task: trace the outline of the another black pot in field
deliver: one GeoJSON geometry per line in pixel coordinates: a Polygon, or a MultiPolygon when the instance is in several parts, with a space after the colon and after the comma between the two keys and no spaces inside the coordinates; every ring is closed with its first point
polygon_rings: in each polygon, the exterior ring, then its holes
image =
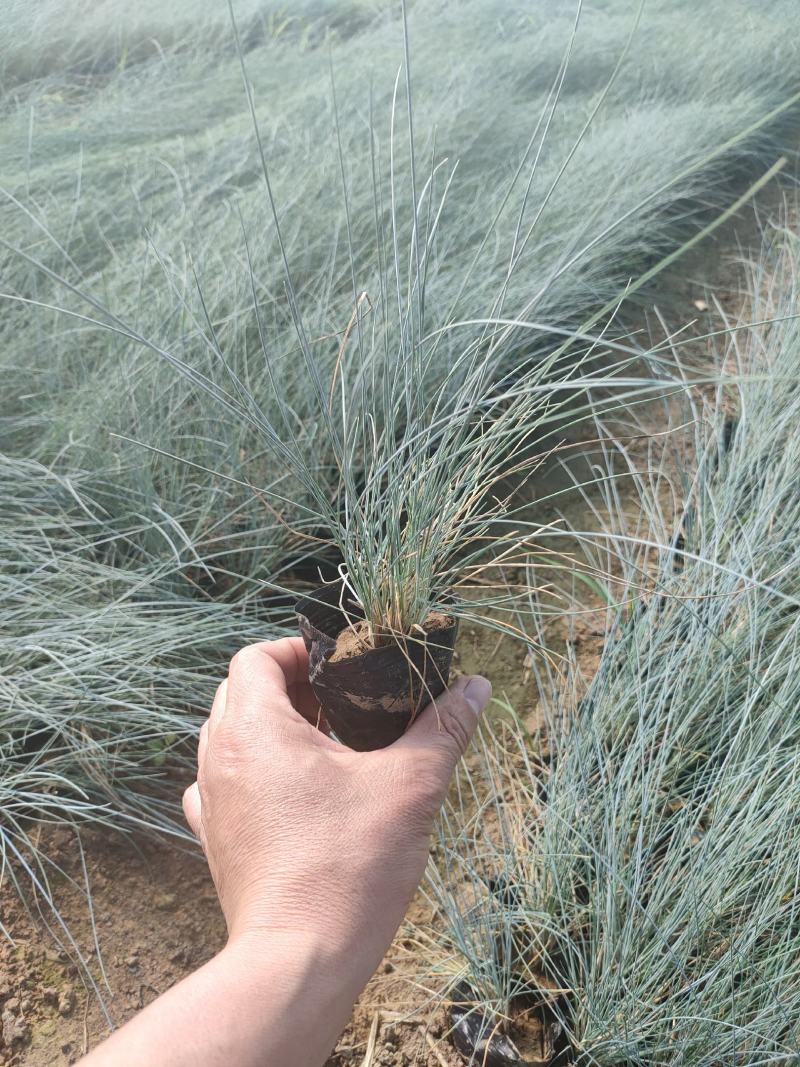
{"type": "Polygon", "coordinates": [[[330,728],[342,743],[356,750],[365,751],[385,747],[400,737],[418,712],[447,686],[458,624],[451,618],[440,620],[440,626],[423,636],[399,638],[391,643],[342,658],[335,657],[339,634],[352,629],[354,620],[363,619],[363,613],[351,602],[341,580],[315,589],[295,605],[301,633],[309,654],[309,679],[330,728]]]}

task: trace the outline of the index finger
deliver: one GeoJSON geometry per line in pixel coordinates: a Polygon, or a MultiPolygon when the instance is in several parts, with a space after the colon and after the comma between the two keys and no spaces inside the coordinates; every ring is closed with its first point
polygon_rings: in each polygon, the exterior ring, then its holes
{"type": "Polygon", "coordinates": [[[232,659],[229,674],[227,707],[234,705],[243,710],[261,710],[276,703],[286,710],[290,709],[296,714],[292,697],[299,679],[307,680],[308,657],[301,637],[289,637],[271,641],[266,641],[247,646],[239,651],[232,659]]]}
{"type": "Polygon", "coordinates": [[[284,638],[257,643],[250,647],[267,655],[277,663],[283,673],[287,693],[292,686],[308,681],[308,656],[303,639],[299,636],[292,636],[284,638]]]}

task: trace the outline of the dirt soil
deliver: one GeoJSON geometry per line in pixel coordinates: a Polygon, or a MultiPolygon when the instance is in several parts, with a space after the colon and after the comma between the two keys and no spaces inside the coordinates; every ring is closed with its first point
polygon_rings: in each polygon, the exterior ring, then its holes
{"type": "MultiPolygon", "coordinates": [[[[366,620],[359,620],[339,633],[334,651],[330,658],[330,662],[337,662],[342,660],[359,656],[375,648],[369,624],[366,620]]],[[[424,633],[429,635],[448,628],[453,625],[453,618],[440,612],[430,612],[422,627],[424,633]]],[[[392,642],[395,638],[389,638],[392,642]]]]}
{"type": "MultiPolygon", "coordinates": [[[[73,1063],[108,1033],[110,1024],[119,1025],[211,956],[223,945],[225,930],[210,877],[199,852],[95,831],[85,833],[82,838],[92,902],[90,910],[75,842],[68,829],[44,829],[41,840],[65,873],[53,882],[61,914],[97,981],[99,994],[88,985],[74,947],[66,947],[63,931],[48,930],[42,916],[25,910],[11,885],[0,885],[0,1067],[40,1067],[73,1063]],[[95,952],[95,935],[104,972],[95,952]]],[[[376,1036],[372,1067],[459,1067],[464,1063],[446,1039],[446,1014],[414,980],[426,968],[418,946],[402,930],[359,1002],[327,1066],[363,1065],[371,1030],[376,1036]]],[[[460,633],[454,660],[454,673],[485,673],[492,680],[496,697],[505,698],[531,724],[538,719],[524,647],[508,638],[466,627],[460,633]]],[[[587,678],[594,672],[604,638],[600,611],[553,622],[547,631],[548,647],[570,650],[587,678]]],[[[673,311],[684,321],[707,306],[708,293],[695,278],[715,278],[710,262],[718,262],[720,241],[707,247],[704,260],[690,259],[683,263],[681,277],[672,279],[667,292],[673,311]]],[[[739,299],[734,271],[729,265],[715,291],[736,308],[739,299]]],[[[408,917],[419,926],[436,922],[421,894],[414,899],[408,917]]],[[[566,518],[585,522],[590,510],[578,497],[569,507],[566,518]]],[[[587,609],[599,608],[589,596],[587,609]]],[[[736,248],[729,235],[725,248],[736,248]]]]}
{"type": "MultiPolygon", "coordinates": [[[[95,922],[107,984],[101,981],[95,958],[93,968],[108,1015],[119,1026],[166,989],[209,959],[224,943],[225,929],[212,883],[201,855],[91,832],[83,835],[95,922]]],[[[0,914],[14,941],[0,941],[0,1016],[2,1023],[0,1062],[4,1067],[40,1067],[73,1063],[110,1031],[98,994],[89,987],[72,951],[66,950],[43,930],[41,921],[25,913],[8,886],[0,892],[0,914]]],[[[460,1060],[440,1038],[444,1031],[444,1016],[423,1008],[411,985],[410,944],[398,941],[360,1001],[330,1063],[330,1067],[362,1063],[366,1039],[377,1012],[389,1011],[379,1030],[375,1065],[460,1064],[460,1060]],[[435,1054],[429,1042],[442,1045],[435,1054]],[[400,1012],[408,1021],[396,1021],[400,1012]]],[[[85,895],[65,880],[58,888],[58,899],[64,920],[88,957],[94,936],[85,895]]],[[[51,845],[72,878],[82,879],[71,833],[58,830],[51,835],[51,845]]],[[[409,915],[418,922],[429,918],[426,904],[416,899],[409,915]]]]}

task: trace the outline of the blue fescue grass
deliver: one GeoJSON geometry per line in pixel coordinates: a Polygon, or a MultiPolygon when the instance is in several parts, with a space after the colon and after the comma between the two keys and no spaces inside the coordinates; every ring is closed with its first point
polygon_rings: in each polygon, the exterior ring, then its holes
{"type": "MultiPolygon", "coordinates": [[[[797,232],[777,231],[770,253],[753,272],[752,315],[767,325],[732,329],[720,370],[740,376],[736,393],[688,394],[685,415],[696,429],[676,471],[671,449],[641,475],[641,511],[608,493],[608,538],[623,570],[608,594],[621,607],[608,613],[606,645],[596,675],[585,690],[578,680],[540,675],[540,695],[547,719],[542,752],[513,718],[485,734],[478,768],[461,789],[462,807],[443,822],[442,856],[432,884],[447,920],[443,965],[453,984],[466,979],[477,1007],[494,1023],[522,1011],[561,1024],[573,1062],[589,1064],[790,1064],[796,1060],[800,998],[798,898],[798,700],[799,696],[797,426],[800,408],[799,250],[797,232]],[[683,500],[675,516],[671,500],[683,500]]],[[[637,465],[619,449],[614,463],[634,473],[637,465]]]]}

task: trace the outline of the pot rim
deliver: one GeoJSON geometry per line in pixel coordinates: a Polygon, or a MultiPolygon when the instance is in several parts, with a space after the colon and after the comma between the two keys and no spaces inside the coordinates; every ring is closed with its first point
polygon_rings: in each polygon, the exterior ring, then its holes
{"type": "MultiPolygon", "coordinates": [[[[348,601],[346,607],[342,606],[342,593],[347,588],[342,578],[317,587],[301,597],[294,605],[294,610],[300,619],[305,620],[318,633],[335,644],[340,634],[357,622],[366,618],[363,608],[356,600],[348,601]],[[328,612],[333,618],[318,618],[328,612]]],[[[433,639],[441,634],[444,643],[441,647],[451,647],[450,634],[458,628],[458,618],[449,611],[431,607],[426,618],[437,612],[448,620],[448,624],[430,632],[425,630],[422,635],[411,633],[391,635],[396,639],[389,644],[366,650],[361,656],[391,648],[407,645],[439,647],[442,642],[433,639]]]]}

